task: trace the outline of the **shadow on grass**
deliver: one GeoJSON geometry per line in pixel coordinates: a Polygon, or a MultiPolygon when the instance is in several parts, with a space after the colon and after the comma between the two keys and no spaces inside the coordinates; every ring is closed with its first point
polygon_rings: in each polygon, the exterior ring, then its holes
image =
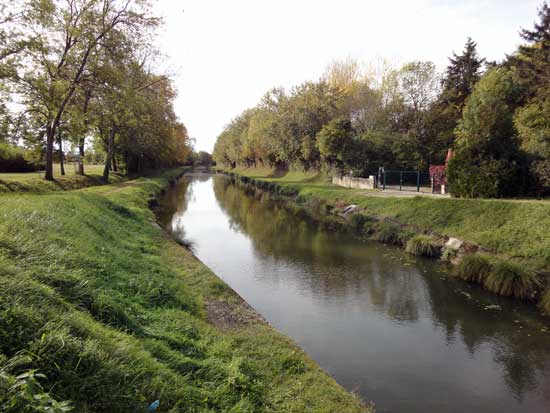
{"type": "Polygon", "coordinates": [[[288,174],[289,172],[288,170],[280,169],[276,169],[269,174],[268,173],[267,178],[273,178],[275,179],[282,178],[288,174]]]}

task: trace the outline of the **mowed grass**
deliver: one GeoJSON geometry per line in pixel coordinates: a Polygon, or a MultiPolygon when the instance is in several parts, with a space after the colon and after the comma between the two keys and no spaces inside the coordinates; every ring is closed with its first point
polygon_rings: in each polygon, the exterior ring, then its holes
{"type": "MultiPolygon", "coordinates": [[[[54,164],[54,182],[44,181],[44,171],[21,173],[0,173],[0,193],[5,192],[43,192],[84,188],[88,186],[106,184],[102,181],[103,165],[85,165],[85,176],[80,176],[76,174],[75,166],[72,164],[65,165],[66,176],[61,176],[60,164],[54,164]]],[[[123,181],[122,175],[111,173],[110,178],[111,183],[123,181]]]]}
{"type": "Polygon", "coordinates": [[[393,218],[404,224],[414,225],[424,229],[474,242],[497,254],[501,254],[520,261],[524,261],[535,269],[540,270],[548,269],[550,265],[550,202],[530,200],[499,200],[414,197],[405,198],[369,196],[367,191],[342,188],[329,183],[327,178],[314,174],[273,172],[268,170],[237,169],[230,172],[277,183],[283,186],[291,186],[297,188],[300,196],[323,199],[330,203],[340,202],[358,205],[364,209],[365,213],[373,216],[393,218]]]}
{"type": "MultiPolygon", "coordinates": [[[[0,180],[13,181],[26,181],[44,177],[45,172],[43,170],[41,171],[20,173],[0,173],[0,180]]],[[[85,171],[86,175],[91,175],[102,176],[104,167],[104,165],[96,164],[85,164],[85,171]]],[[[74,164],[70,163],[65,165],[65,173],[67,177],[76,175],[76,169],[74,164]]],[[[56,163],[53,165],[54,177],[62,177],[61,172],[60,163],[56,163]]]]}
{"type": "Polygon", "coordinates": [[[227,330],[218,330],[207,321],[205,302],[222,302],[239,309],[240,299],[206,267],[159,229],[147,204],[150,194],[159,191],[179,170],[154,178],[145,178],[75,191],[40,194],[0,194],[0,356],[0,405],[8,411],[56,411],[36,406],[66,400],[70,402],[76,412],[144,412],[152,401],[160,400],[160,412],[354,412],[367,411],[355,397],[342,389],[287,338],[263,323],[253,322],[227,330]],[[50,396],[34,397],[44,391],[50,396]]]}

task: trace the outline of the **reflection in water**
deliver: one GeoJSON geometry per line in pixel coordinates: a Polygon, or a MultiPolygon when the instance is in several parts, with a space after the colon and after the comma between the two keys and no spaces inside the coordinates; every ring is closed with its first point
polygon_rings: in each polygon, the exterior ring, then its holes
{"type": "Polygon", "coordinates": [[[550,408],[550,335],[542,331],[547,322],[525,305],[488,294],[480,289],[449,278],[443,268],[430,261],[413,259],[399,250],[372,243],[362,243],[346,235],[321,230],[290,212],[282,205],[268,200],[260,194],[247,195],[223,178],[202,175],[182,182],[165,197],[163,213],[159,219],[178,237],[194,241],[197,256],[227,282],[277,328],[293,338],[323,367],[347,388],[376,403],[378,411],[406,412],[457,412],[472,411],[495,412],[548,412],[550,408]]]}

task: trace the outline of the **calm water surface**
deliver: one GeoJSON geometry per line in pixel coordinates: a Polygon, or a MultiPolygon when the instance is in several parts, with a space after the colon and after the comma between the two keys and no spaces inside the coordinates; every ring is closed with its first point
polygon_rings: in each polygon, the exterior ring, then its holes
{"type": "Polygon", "coordinates": [[[276,328],[291,337],[315,360],[344,387],[375,403],[378,412],[550,412],[550,334],[545,332],[549,323],[529,307],[511,300],[495,297],[474,286],[450,278],[444,268],[428,260],[413,259],[400,250],[375,243],[364,243],[345,235],[324,231],[313,224],[304,222],[276,203],[246,194],[221,176],[197,175],[183,180],[165,197],[160,219],[174,235],[193,242],[196,255],[235,290],[276,328]]]}

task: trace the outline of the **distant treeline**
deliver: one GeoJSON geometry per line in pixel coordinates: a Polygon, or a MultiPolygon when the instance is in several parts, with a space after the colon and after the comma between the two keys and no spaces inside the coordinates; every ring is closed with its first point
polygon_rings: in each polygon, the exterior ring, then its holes
{"type": "Polygon", "coordinates": [[[461,54],[453,54],[444,73],[439,75],[433,63],[418,61],[407,63],[397,70],[384,65],[377,70],[362,70],[360,64],[352,59],[332,63],[319,81],[304,83],[287,91],[281,88],[271,89],[256,107],[247,110],[231,122],[217,138],[213,160],[228,167],[260,165],[281,168],[315,169],[341,173],[352,171],[356,175],[375,174],[380,166],[390,169],[427,171],[429,165],[443,164],[448,150],[452,148],[454,155],[447,168],[449,184],[454,195],[473,197],[499,197],[526,194],[542,194],[550,192],[550,8],[546,1],[539,10],[539,21],[532,30],[521,29],[523,45],[501,62],[489,62],[478,54],[475,42],[469,38],[461,54]]]}
{"type": "MultiPolygon", "coordinates": [[[[144,169],[170,166],[190,160],[191,144],[186,128],[174,114],[173,103],[176,93],[169,77],[152,69],[159,64],[158,52],[153,45],[153,38],[161,22],[151,14],[149,0],[0,0],[0,144],[4,145],[0,155],[0,169],[24,171],[32,165],[43,164],[46,170],[46,179],[53,179],[53,160],[63,162],[63,146],[74,149],[73,159],[102,159],[105,163],[104,177],[108,178],[110,170],[116,170],[122,167],[129,172],[139,172],[144,169]],[[14,149],[15,145],[25,149],[14,149]]],[[[84,174],[84,162],[80,162],[79,173],[84,174]]]]}

